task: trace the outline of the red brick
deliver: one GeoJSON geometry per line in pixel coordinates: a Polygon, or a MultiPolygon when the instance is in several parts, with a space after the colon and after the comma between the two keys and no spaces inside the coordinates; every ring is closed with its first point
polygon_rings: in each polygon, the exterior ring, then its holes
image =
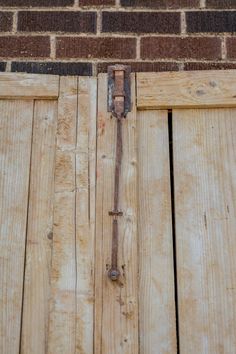
{"type": "Polygon", "coordinates": [[[0,3],[1,6],[16,7],[22,7],[20,6],[29,7],[49,7],[68,6],[73,6],[74,2],[74,0],[1,0],[0,3]]]}
{"type": "Polygon", "coordinates": [[[193,12],[187,12],[186,15],[187,28],[187,32],[194,33],[213,33],[232,32],[236,32],[236,11],[197,11],[193,12]]]}
{"type": "MultiPolygon", "coordinates": [[[[90,76],[92,75],[92,63],[84,63],[78,62],[80,63],[62,62],[24,62],[20,62],[12,62],[11,67],[11,72],[22,72],[31,73],[44,74],[61,75],[65,76],[69,75],[90,76]]],[[[0,69],[1,71],[1,66],[0,69]]]]}
{"type": "Polygon", "coordinates": [[[4,72],[6,68],[6,62],[0,62],[0,72],[4,72]]]}
{"type": "Polygon", "coordinates": [[[234,0],[206,0],[206,8],[210,8],[219,9],[217,8],[226,9],[236,9],[236,1],[234,0]]]}
{"type": "Polygon", "coordinates": [[[80,6],[102,6],[115,5],[115,0],[80,0],[80,6]]]}
{"type": "Polygon", "coordinates": [[[74,32],[78,33],[85,32],[96,33],[96,12],[55,11],[34,11],[20,11],[18,15],[18,31],[37,32],[53,31],[68,32],[74,32]]]}
{"type": "Polygon", "coordinates": [[[180,13],[176,12],[123,12],[103,12],[102,21],[102,32],[121,32],[144,33],[180,33],[180,13]]]}
{"type": "Polygon", "coordinates": [[[213,37],[149,37],[145,37],[141,39],[141,55],[142,59],[155,59],[159,58],[176,59],[181,59],[188,58],[195,59],[216,60],[221,58],[221,39],[213,37]]]}
{"type": "Polygon", "coordinates": [[[0,12],[0,31],[11,31],[12,27],[13,17],[12,13],[8,12],[0,12]]]}
{"type": "Polygon", "coordinates": [[[236,63],[227,63],[215,62],[211,63],[197,62],[190,62],[184,64],[184,70],[190,71],[193,70],[223,70],[232,69],[236,69],[236,63]]]}
{"type": "Polygon", "coordinates": [[[229,37],[231,38],[227,38],[226,42],[227,50],[227,57],[230,59],[236,59],[236,38],[234,37],[229,37]]]}
{"type": "Polygon", "coordinates": [[[136,54],[136,39],[127,37],[128,38],[118,38],[114,37],[110,38],[101,38],[72,37],[60,37],[57,39],[56,52],[58,58],[108,58],[127,59],[131,59],[135,58],[136,54]]]}
{"type": "Polygon", "coordinates": [[[39,57],[44,58],[49,57],[50,53],[50,42],[49,37],[31,36],[7,36],[5,37],[0,37],[0,57],[7,57],[11,58],[16,57],[39,57]]]}
{"type": "MultiPolygon", "coordinates": [[[[172,71],[178,71],[179,69],[179,63],[174,63],[170,62],[168,63],[162,62],[122,62],[122,64],[126,65],[130,65],[131,67],[132,72],[153,72],[172,71]]],[[[107,72],[107,68],[109,65],[113,65],[117,63],[115,62],[101,62],[103,63],[98,63],[97,68],[99,73],[103,72],[107,72]]]]}
{"type": "Polygon", "coordinates": [[[155,8],[157,9],[174,8],[190,8],[199,7],[199,0],[121,0],[121,6],[132,7],[155,8]]]}

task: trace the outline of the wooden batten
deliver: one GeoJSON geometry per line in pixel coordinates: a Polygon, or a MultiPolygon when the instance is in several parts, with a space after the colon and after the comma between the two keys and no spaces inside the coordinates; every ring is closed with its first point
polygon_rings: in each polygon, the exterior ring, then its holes
{"type": "Polygon", "coordinates": [[[54,99],[58,98],[59,92],[59,76],[48,75],[30,74],[23,74],[1,73],[0,78],[0,99],[48,99],[54,99]]]}
{"type": "Polygon", "coordinates": [[[221,107],[236,107],[236,70],[214,71],[177,72],[151,73],[137,73],[137,108],[141,110],[154,109],[190,108],[208,108],[212,107],[216,108],[221,107]]]}

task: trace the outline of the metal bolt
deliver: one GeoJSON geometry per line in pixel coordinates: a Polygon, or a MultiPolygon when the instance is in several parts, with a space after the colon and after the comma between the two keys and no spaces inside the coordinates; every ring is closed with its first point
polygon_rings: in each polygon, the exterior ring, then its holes
{"type": "Polygon", "coordinates": [[[120,275],[120,273],[118,269],[110,269],[108,273],[109,278],[113,281],[119,280],[118,279],[120,275]]]}

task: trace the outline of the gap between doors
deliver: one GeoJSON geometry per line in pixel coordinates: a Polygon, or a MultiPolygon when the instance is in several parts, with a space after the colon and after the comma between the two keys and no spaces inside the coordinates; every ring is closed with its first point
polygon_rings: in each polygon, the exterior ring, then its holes
{"type": "Polygon", "coordinates": [[[174,285],[175,305],[176,327],[176,336],[177,354],[181,353],[180,352],[179,347],[179,322],[178,299],[178,285],[177,262],[177,255],[176,238],[176,234],[175,211],[175,196],[174,165],[173,132],[173,116],[172,111],[170,108],[168,111],[168,126],[169,148],[169,153],[170,175],[170,180],[171,200],[171,204],[172,224],[172,228],[173,250],[173,255],[174,277],[174,285]]]}

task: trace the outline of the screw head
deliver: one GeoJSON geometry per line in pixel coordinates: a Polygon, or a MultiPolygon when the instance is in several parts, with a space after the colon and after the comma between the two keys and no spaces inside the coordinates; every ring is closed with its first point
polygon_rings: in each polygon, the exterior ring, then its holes
{"type": "Polygon", "coordinates": [[[119,280],[118,279],[120,275],[120,273],[118,269],[110,269],[108,273],[109,278],[113,281],[119,280]]]}

